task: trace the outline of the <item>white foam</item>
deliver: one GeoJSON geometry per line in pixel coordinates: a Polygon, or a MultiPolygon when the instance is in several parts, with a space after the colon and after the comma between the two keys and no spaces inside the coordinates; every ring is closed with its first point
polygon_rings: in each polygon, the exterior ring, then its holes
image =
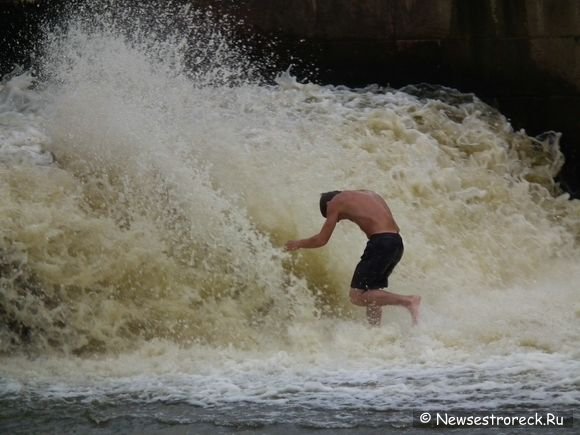
{"type": "Polygon", "coordinates": [[[4,309],[11,321],[0,328],[2,395],[30,392],[46,398],[79,398],[90,401],[108,397],[141,401],[181,401],[202,406],[242,402],[336,408],[404,409],[453,403],[468,407],[558,403],[569,406],[578,403],[577,382],[580,315],[578,307],[580,204],[559,195],[552,178],[561,161],[556,141],[540,142],[512,129],[504,118],[475,98],[463,95],[455,104],[402,91],[371,87],[361,90],[301,83],[284,73],[273,86],[248,81],[224,49],[220,54],[226,70],[188,75],[183,60],[183,46],[171,38],[158,44],[140,32],[133,41],[111,28],[86,29],[81,23],[50,39],[45,60],[46,82],[33,90],[27,77],[11,79],[12,98],[4,100],[0,156],[19,154],[0,168],[0,254],[8,266],[2,284],[4,309]],[[290,255],[280,249],[287,239],[312,235],[322,224],[317,205],[319,191],[364,187],[384,194],[401,226],[407,252],[391,279],[393,292],[423,295],[422,324],[414,330],[404,309],[387,308],[381,329],[368,329],[362,310],[349,304],[347,293],[349,278],[365,244],[364,236],[352,225],[339,225],[327,248],[290,255]],[[28,154],[36,164],[48,161],[51,151],[59,162],[44,168],[20,165],[28,154]],[[232,85],[224,85],[225,76],[235,78],[232,85]],[[25,350],[36,358],[17,356],[25,350]]]}
{"type": "Polygon", "coordinates": [[[54,156],[42,148],[49,142],[49,138],[43,131],[40,117],[36,114],[40,108],[39,95],[31,89],[33,80],[29,73],[18,74],[6,79],[0,84],[0,163],[11,166],[26,164],[44,166],[54,164],[54,156]]]}

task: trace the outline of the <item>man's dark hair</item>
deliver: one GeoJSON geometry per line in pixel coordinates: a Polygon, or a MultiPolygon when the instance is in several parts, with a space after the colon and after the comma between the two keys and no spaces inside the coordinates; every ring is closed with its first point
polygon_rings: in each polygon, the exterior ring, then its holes
{"type": "Polygon", "coordinates": [[[334,197],[338,194],[342,192],[337,190],[337,191],[326,192],[321,194],[319,205],[320,205],[320,211],[322,215],[322,216],[326,218],[327,212],[327,206],[328,202],[334,198],[334,197]]]}

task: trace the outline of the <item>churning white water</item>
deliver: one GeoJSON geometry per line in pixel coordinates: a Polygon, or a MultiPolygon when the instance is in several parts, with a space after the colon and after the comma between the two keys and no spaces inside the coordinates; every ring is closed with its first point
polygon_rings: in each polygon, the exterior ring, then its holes
{"type": "Polygon", "coordinates": [[[371,418],[359,412],[428,408],[577,407],[580,403],[580,203],[560,194],[553,179],[562,163],[557,134],[534,139],[513,130],[504,117],[470,94],[424,86],[397,90],[374,87],[359,89],[298,83],[287,71],[271,84],[258,81],[256,70],[229,33],[196,12],[182,10],[190,38],[180,37],[182,30],[152,32],[138,19],[115,20],[108,15],[69,21],[68,26],[48,33],[41,64],[35,73],[21,72],[1,82],[0,100],[0,397],[6,401],[29,397],[46,400],[191,404],[204,409],[231,409],[223,419],[266,423],[299,421],[324,427],[356,426],[371,418]],[[390,281],[393,292],[423,295],[421,325],[411,329],[409,315],[399,308],[385,308],[381,328],[368,329],[362,309],[350,305],[347,294],[351,275],[365,244],[364,236],[353,224],[341,223],[326,248],[291,255],[282,251],[285,240],[315,234],[323,223],[318,210],[318,194],[331,189],[371,189],[385,196],[401,228],[407,251],[390,281]],[[251,405],[276,408],[278,412],[252,411],[251,405]],[[315,409],[327,410],[326,417],[309,415],[315,409]]]}

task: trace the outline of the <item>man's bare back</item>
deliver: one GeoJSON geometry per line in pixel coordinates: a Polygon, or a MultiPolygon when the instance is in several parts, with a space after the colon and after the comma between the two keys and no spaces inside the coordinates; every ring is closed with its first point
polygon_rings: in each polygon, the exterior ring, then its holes
{"type": "Polygon", "coordinates": [[[330,238],[338,222],[342,220],[352,221],[366,234],[369,240],[367,247],[356,269],[351,283],[350,298],[353,304],[367,307],[367,317],[371,326],[380,324],[382,313],[381,307],[385,305],[399,305],[404,307],[410,312],[414,325],[418,320],[421,297],[400,295],[383,290],[388,286],[388,277],[403,255],[403,245],[398,226],[386,202],[380,195],[368,190],[357,190],[355,191],[339,191],[327,192],[321,195],[320,206],[321,213],[326,219],[319,233],[307,239],[293,240],[286,243],[286,250],[291,251],[303,248],[317,248],[325,245],[330,238]]]}
{"type": "Polygon", "coordinates": [[[346,219],[351,221],[358,225],[361,230],[369,237],[374,234],[383,233],[399,233],[400,229],[396,223],[388,206],[384,199],[379,195],[374,192],[366,190],[358,190],[356,191],[344,191],[334,197],[328,204],[328,208],[335,207],[338,213],[339,220],[346,219]]]}

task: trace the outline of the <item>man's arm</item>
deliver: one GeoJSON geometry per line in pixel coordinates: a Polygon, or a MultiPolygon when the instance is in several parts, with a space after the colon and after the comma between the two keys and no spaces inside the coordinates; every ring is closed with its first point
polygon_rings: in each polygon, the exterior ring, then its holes
{"type": "Polygon", "coordinates": [[[327,214],[327,218],[319,233],[309,238],[305,239],[290,241],[286,243],[286,250],[291,251],[303,248],[316,248],[324,246],[330,238],[338,221],[338,211],[333,209],[332,211],[329,206],[327,214]]]}

